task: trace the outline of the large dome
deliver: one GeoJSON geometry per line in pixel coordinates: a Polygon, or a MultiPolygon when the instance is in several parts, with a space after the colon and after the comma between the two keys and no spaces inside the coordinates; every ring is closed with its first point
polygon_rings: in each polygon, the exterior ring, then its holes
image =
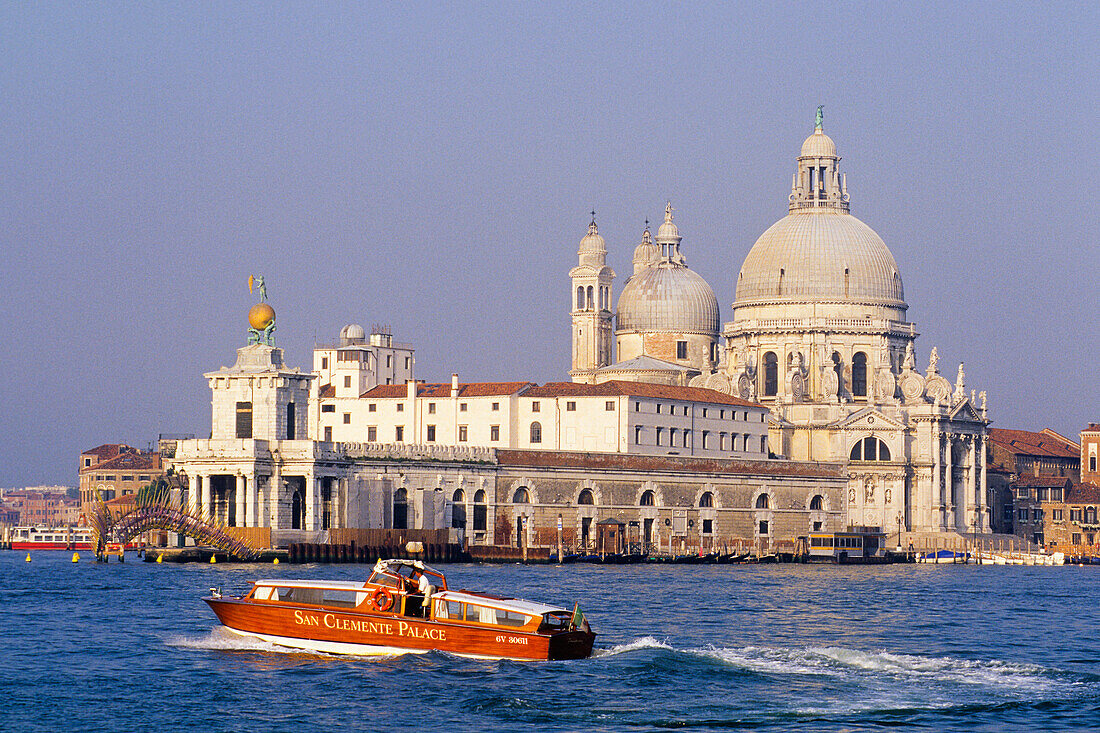
{"type": "Polygon", "coordinates": [[[893,256],[881,238],[867,225],[851,214],[828,209],[793,213],[778,221],[761,235],[745,259],[737,281],[735,307],[756,302],[844,302],[905,308],[902,280],[893,256]]]}
{"type": "Polygon", "coordinates": [[[622,291],[617,305],[617,331],[717,334],[719,329],[719,306],[712,289],[701,276],[684,266],[666,261],[649,267],[631,278],[622,291]]]}

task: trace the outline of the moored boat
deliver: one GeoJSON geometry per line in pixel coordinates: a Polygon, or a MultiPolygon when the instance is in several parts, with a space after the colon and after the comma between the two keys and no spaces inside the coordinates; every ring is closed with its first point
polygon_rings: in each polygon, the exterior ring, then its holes
{"type": "Polygon", "coordinates": [[[88,550],[92,549],[94,538],[92,530],[87,527],[51,527],[17,526],[11,529],[11,550],[88,550]]]}
{"type": "Polygon", "coordinates": [[[258,638],[281,646],[327,653],[366,655],[427,652],[437,650],[470,657],[533,660],[577,659],[590,657],[595,636],[578,606],[571,611],[550,605],[463,590],[449,590],[444,575],[416,560],[379,560],[367,581],[257,580],[243,597],[226,597],[215,591],[205,599],[224,626],[236,634],[258,638]]]}

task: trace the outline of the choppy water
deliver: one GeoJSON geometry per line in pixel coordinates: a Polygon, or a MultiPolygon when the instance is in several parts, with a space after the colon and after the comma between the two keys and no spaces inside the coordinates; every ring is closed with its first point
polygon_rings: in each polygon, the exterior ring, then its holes
{"type": "Polygon", "coordinates": [[[917,566],[445,566],[450,584],[566,605],[579,599],[599,635],[593,660],[546,663],[472,661],[443,654],[368,658],[309,655],[241,639],[223,631],[200,598],[214,585],[235,593],[257,577],[361,578],[366,566],[167,565],[70,563],[68,553],[35,553],[29,565],[21,552],[0,552],[0,730],[219,731],[440,730],[639,731],[678,728],[701,730],[891,730],[898,729],[1039,730],[1100,728],[1100,634],[1096,630],[1100,568],[917,566]]]}

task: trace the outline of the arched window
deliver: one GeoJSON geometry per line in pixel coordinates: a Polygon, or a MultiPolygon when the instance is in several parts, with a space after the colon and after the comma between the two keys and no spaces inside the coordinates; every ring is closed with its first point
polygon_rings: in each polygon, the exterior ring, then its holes
{"type": "Polygon", "coordinates": [[[855,461],[891,461],[891,453],[886,443],[874,437],[867,437],[853,444],[850,454],[850,460],[855,461]]]}
{"type": "Polygon", "coordinates": [[[854,354],[852,361],[852,394],[857,397],[867,397],[867,355],[861,351],[854,354]]]}
{"type": "Polygon", "coordinates": [[[452,528],[463,529],[466,525],[466,518],[465,497],[463,489],[458,489],[453,492],[452,499],[452,528]]]}
{"type": "Polygon", "coordinates": [[[833,370],[837,376],[837,384],[838,394],[842,393],[844,382],[844,369],[840,354],[837,352],[833,352],[831,359],[833,364],[833,370]]]}
{"type": "Polygon", "coordinates": [[[590,489],[585,488],[579,494],[577,503],[580,505],[593,505],[593,495],[590,489]]]}
{"type": "Polygon", "coordinates": [[[811,511],[823,511],[823,497],[820,495],[816,495],[811,499],[809,507],[811,511]]]}
{"type": "Polygon", "coordinates": [[[755,505],[756,509],[769,509],[769,497],[766,493],[758,496],[755,505]]]}
{"type": "Polygon", "coordinates": [[[523,504],[530,503],[529,493],[526,487],[519,487],[514,493],[512,500],[514,504],[523,504]]]}
{"type": "Polygon", "coordinates": [[[708,508],[713,507],[713,494],[710,492],[705,492],[700,496],[699,505],[701,507],[708,508]]]}
{"type": "Polygon", "coordinates": [[[593,290],[593,286],[588,286],[587,291],[587,309],[591,311],[594,307],[593,290]]]}
{"type": "Polygon", "coordinates": [[[536,444],[541,443],[542,431],[540,422],[535,421],[530,424],[530,443],[536,444]]]}
{"type": "Polygon", "coordinates": [[[655,506],[655,496],[653,490],[646,490],[642,495],[640,501],[640,506],[655,506]]]}
{"type": "Polygon", "coordinates": [[[299,490],[295,490],[292,495],[291,516],[291,529],[304,529],[305,521],[305,507],[302,492],[299,490]]]}
{"type": "Polygon", "coordinates": [[[486,494],[484,490],[478,490],[474,496],[474,510],[473,527],[474,531],[486,531],[487,508],[486,503],[486,494]]]}
{"type": "Polygon", "coordinates": [[[582,310],[584,307],[584,301],[585,295],[583,286],[578,286],[577,289],[576,306],[577,310],[582,310]]]}
{"type": "Polygon", "coordinates": [[[408,507],[406,490],[402,488],[395,491],[393,499],[393,529],[407,529],[407,511],[408,507]]]}
{"type": "Polygon", "coordinates": [[[764,359],[764,396],[773,396],[777,395],[778,389],[778,360],[777,355],[773,352],[766,352],[764,359]]]}

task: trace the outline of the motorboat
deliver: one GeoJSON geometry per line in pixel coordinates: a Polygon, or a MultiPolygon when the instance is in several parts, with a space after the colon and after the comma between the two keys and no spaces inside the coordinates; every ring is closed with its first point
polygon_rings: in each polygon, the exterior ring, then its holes
{"type": "Polygon", "coordinates": [[[379,559],[367,581],[256,580],[247,594],[231,598],[214,589],[205,600],[228,631],[286,647],[333,654],[379,655],[441,651],[467,657],[527,660],[563,660],[589,658],[596,635],[577,605],[572,611],[551,605],[464,590],[449,590],[445,575],[417,560],[379,559]]]}

